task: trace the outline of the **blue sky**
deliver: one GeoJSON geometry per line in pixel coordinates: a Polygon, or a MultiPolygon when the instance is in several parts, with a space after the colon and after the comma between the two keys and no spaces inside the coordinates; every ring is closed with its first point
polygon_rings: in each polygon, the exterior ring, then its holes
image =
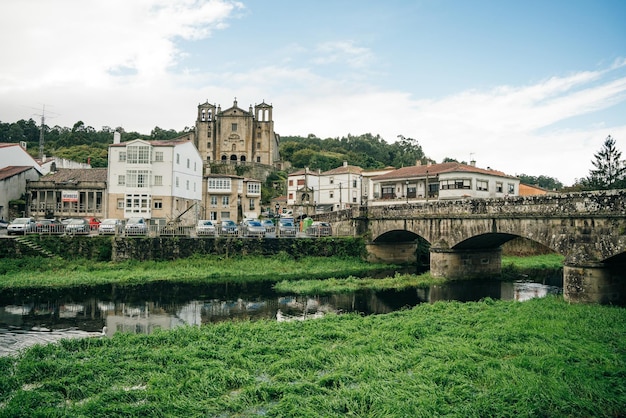
{"type": "Polygon", "coordinates": [[[39,117],[45,104],[48,125],[72,126],[78,119],[95,128],[121,126],[128,131],[148,133],[155,127],[178,130],[194,124],[197,104],[207,100],[228,109],[236,96],[241,108],[264,101],[274,106],[275,129],[281,136],[314,134],[322,138],[373,133],[392,143],[400,135],[418,140],[427,156],[439,162],[446,157],[469,161],[471,154],[480,167],[492,167],[510,174],[548,175],[568,184],[588,175],[594,154],[611,134],[626,158],[626,0],[485,1],[455,0],[372,1],[200,0],[83,1],[75,0],[5,0],[0,3],[0,55],[0,122],[39,117]]]}

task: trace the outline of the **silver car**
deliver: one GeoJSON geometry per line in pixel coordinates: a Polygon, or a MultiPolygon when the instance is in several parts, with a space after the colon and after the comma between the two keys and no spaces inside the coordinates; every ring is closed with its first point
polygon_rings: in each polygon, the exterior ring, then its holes
{"type": "Polygon", "coordinates": [[[244,237],[265,237],[266,231],[265,227],[264,227],[259,220],[253,219],[243,220],[241,227],[241,232],[244,237]]]}
{"type": "Polygon", "coordinates": [[[89,222],[85,219],[80,218],[70,219],[69,223],[66,224],[65,231],[68,234],[90,234],[90,226],[89,222]]]}
{"type": "Polygon", "coordinates": [[[217,230],[215,221],[211,220],[199,220],[196,227],[196,233],[198,236],[205,235],[212,235],[212,236],[216,235],[217,230]]]}
{"type": "Polygon", "coordinates": [[[12,221],[7,227],[7,234],[10,235],[15,234],[19,234],[23,235],[30,232],[34,231],[35,226],[35,222],[33,218],[29,217],[23,218],[17,218],[12,221]]]}
{"type": "Polygon", "coordinates": [[[125,231],[126,235],[145,235],[148,231],[148,227],[146,221],[143,217],[135,217],[133,218],[129,218],[126,223],[125,227],[125,231]]]}
{"type": "Polygon", "coordinates": [[[122,221],[118,219],[105,219],[99,224],[98,229],[98,235],[116,235],[122,232],[122,221]]]}
{"type": "Polygon", "coordinates": [[[297,232],[293,218],[280,218],[278,222],[277,229],[278,232],[277,235],[278,236],[295,237],[297,232]]]}

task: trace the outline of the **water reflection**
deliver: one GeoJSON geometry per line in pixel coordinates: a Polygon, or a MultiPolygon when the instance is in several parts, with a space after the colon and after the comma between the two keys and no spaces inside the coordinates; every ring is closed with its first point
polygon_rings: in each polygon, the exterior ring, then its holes
{"type": "Polygon", "coordinates": [[[0,355],[6,355],[33,344],[56,341],[62,338],[80,338],[88,336],[110,336],[117,332],[150,333],[157,329],[169,329],[184,325],[199,325],[228,320],[252,320],[267,319],[283,321],[317,318],[329,313],[359,312],[365,315],[388,313],[420,304],[444,300],[472,301],[489,298],[524,301],[531,298],[560,293],[561,287],[540,283],[522,282],[479,281],[454,283],[422,289],[371,291],[320,296],[302,296],[278,294],[271,289],[271,283],[261,283],[237,285],[227,283],[213,286],[189,286],[164,283],[133,287],[107,286],[46,291],[22,291],[4,292],[0,297],[0,355]]]}

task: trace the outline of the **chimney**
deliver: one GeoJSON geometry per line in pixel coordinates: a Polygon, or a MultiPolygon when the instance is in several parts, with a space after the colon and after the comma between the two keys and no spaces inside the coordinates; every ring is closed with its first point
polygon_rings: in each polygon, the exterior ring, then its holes
{"type": "Polygon", "coordinates": [[[476,162],[475,160],[471,160],[470,163],[470,165],[474,167],[476,166],[476,162]]]}
{"type": "Polygon", "coordinates": [[[348,165],[347,161],[343,161],[343,167],[347,167],[348,165]]]}
{"type": "Polygon", "coordinates": [[[415,166],[416,165],[417,166],[421,166],[421,160],[417,159],[416,162],[415,166]]]}
{"type": "Polygon", "coordinates": [[[120,132],[116,131],[115,130],[114,135],[113,144],[119,144],[121,141],[121,136],[120,132]]]}

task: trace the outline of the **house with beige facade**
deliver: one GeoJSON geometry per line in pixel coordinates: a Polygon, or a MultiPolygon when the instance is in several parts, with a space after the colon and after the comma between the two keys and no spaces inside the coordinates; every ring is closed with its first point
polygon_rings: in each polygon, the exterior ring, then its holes
{"type": "Polygon", "coordinates": [[[229,219],[238,222],[246,218],[258,218],[261,211],[261,182],[258,180],[246,178],[238,176],[219,174],[209,174],[205,176],[205,185],[201,213],[201,218],[220,221],[229,219]]]}
{"type": "Polygon", "coordinates": [[[142,217],[150,220],[151,224],[161,225],[174,220],[179,220],[187,224],[192,224],[197,220],[202,200],[202,181],[203,177],[202,158],[191,140],[147,141],[139,139],[122,143],[117,132],[113,143],[109,147],[108,170],[108,185],[109,189],[107,217],[123,219],[134,217],[142,217]]]}

